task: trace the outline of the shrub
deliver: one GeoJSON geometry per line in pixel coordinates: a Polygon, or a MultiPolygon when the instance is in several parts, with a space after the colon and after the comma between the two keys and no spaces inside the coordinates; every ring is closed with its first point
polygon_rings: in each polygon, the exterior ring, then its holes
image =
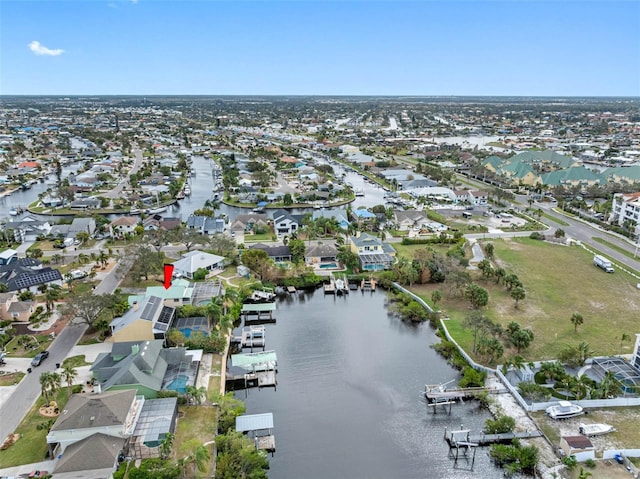
{"type": "Polygon", "coordinates": [[[480,371],[476,370],[469,366],[464,368],[463,377],[460,381],[459,384],[460,387],[482,387],[486,379],[486,374],[484,371],[480,371]]]}
{"type": "Polygon", "coordinates": [[[501,415],[494,419],[488,419],[485,423],[485,427],[484,429],[487,434],[496,434],[512,432],[515,427],[515,420],[513,417],[505,415],[501,415]]]}
{"type": "Polygon", "coordinates": [[[529,236],[530,239],[539,240],[543,240],[545,239],[544,235],[538,232],[532,232],[529,236]]]}

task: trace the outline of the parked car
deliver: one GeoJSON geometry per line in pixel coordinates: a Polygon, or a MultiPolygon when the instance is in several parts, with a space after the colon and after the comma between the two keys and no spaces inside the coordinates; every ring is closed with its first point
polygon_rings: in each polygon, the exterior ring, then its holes
{"type": "Polygon", "coordinates": [[[31,365],[35,367],[39,366],[49,355],[49,351],[42,351],[35,356],[31,362],[31,365]]]}

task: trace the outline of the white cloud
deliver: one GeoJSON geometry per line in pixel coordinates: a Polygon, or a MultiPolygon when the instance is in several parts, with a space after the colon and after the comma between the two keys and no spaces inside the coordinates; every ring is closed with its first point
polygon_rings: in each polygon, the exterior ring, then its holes
{"type": "Polygon", "coordinates": [[[41,44],[37,41],[33,41],[28,44],[29,49],[35,54],[38,55],[57,56],[61,55],[64,51],[63,49],[50,49],[41,44]]]}

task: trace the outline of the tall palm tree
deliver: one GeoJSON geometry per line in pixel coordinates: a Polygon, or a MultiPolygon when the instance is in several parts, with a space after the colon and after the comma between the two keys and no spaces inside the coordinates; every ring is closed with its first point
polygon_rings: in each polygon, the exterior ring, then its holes
{"type": "Polygon", "coordinates": [[[78,374],[77,370],[70,365],[65,365],[61,373],[62,379],[67,383],[68,387],[69,394],[71,394],[71,388],[75,379],[77,378],[78,374]]]}
{"type": "Polygon", "coordinates": [[[41,390],[42,394],[45,398],[46,406],[49,406],[50,402],[50,396],[56,393],[60,389],[61,383],[61,378],[59,374],[52,372],[44,371],[46,372],[41,373],[39,380],[41,385],[41,390]]]}
{"type": "Polygon", "coordinates": [[[45,293],[45,298],[44,296],[47,311],[52,311],[55,301],[59,299],[60,295],[60,289],[57,285],[48,288],[45,293]]]}

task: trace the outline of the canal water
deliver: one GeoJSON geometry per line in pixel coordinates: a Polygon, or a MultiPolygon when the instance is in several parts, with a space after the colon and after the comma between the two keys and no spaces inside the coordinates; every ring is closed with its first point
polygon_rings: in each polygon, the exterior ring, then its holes
{"type": "Polygon", "coordinates": [[[454,461],[448,457],[448,447],[443,438],[445,428],[468,428],[478,433],[490,414],[472,401],[453,405],[450,416],[442,408],[435,414],[426,405],[422,394],[425,384],[438,384],[459,379],[459,374],[429,346],[439,340],[428,324],[407,324],[387,312],[385,291],[367,292],[353,291],[347,297],[333,297],[319,290],[309,293],[298,293],[278,299],[277,324],[266,325],[266,350],[276,350],[278,358],[277,389],[267,388],[236,391],[235,396],[247,402],[247,414],[274,413],[276,452],[270,460],[269,478],[482,478],[486,479],[504,476],[490,461],[487,448],[478,448],[474,468],[464,460],[454,461]]]}

